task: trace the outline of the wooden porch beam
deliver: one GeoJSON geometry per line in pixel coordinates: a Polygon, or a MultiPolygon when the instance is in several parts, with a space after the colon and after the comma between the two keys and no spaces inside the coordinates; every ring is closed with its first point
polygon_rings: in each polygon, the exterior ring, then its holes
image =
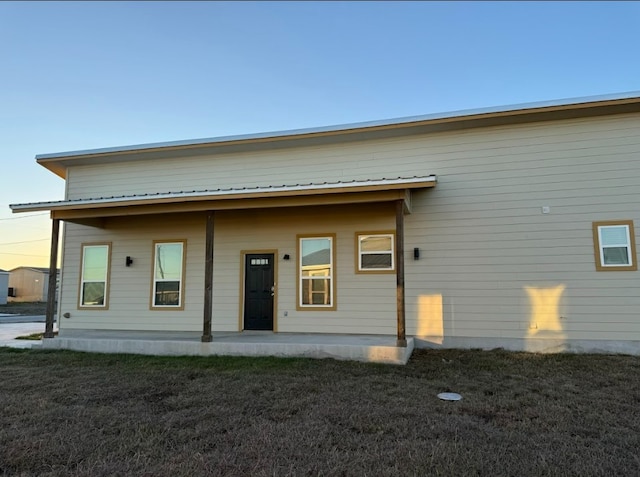
{"type": "Polygon", "coordinates": [[[204,212],[212,210],[235,210],[265,208],[294,207],[303,207],[319,205],[334,205],[387,202],[405,198],[405,190],[399,190],[379,191],[354,193],[330,194],[323,196],[274,197],[236,199],[232,200],[227,199],[208,201],[186,201],[160,204],[156,203],[146,205],[133,202],[123,202],[115,205],[96,207],[90,205],[79,207],[60,208],[51,210],[52,216],[60,220],[72,221],[80,219],[148,215],[173,213],[204,212]]]}
{"type": "Polygon", "coordinates": [[[57,265],[57,259],[59,236],[59,231],[60,219],[52,219],[52,230],[50,256],[49,275],[47,300],[45,322],[45,329],[44,338],[53,338],[54,334],[53,329],[56,300],[57,265]]]}
{"type": "Polygon", "coordinates": [[[407,347],[405,324],[405,288],[404,265],[404,200],[396,200],[396,240],[395,255],[396,267],[397,289],[397,347],[407,347]]]}
{"type": "Polygon", "coordinates": [[[204,294],[203,327],[203,334],[201,340],[203,342],[212,342],[212,308],[213,270],[214,266],[213,259],[214,235],[214,225],[215,211],[208,211],[206,220],[205,261],[204,294]]]}

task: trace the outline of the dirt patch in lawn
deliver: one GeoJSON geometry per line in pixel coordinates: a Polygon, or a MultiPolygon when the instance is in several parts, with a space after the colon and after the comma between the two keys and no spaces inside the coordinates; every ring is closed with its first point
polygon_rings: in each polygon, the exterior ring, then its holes
{"type": "Polygon", "coordinates": [[[233,358],[169,358],[63,352],[10,350],[0,350],[0,475],[58,475],[81,476],[133,475],[162,476],[225,475],[250,476],[323,475],[330,476],[363,475],[639,475],[640,421],[640,361],[639,357],[594,355],[541,355],[495,351],[417,351],[407,366],[388,366],[326,360],[233,358]],[[438,400],[436,394],[447,391],[460,393],[464,399],[455,403],[438,400]]]}

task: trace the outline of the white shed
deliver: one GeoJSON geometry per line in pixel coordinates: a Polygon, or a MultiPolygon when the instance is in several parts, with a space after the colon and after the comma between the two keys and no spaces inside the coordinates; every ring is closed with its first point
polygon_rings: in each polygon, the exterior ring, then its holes
{"type": "Polygon", "coordinates": [[[0,269],[0,305],[7,304],[8,290],[9,272],[0,269]]]}

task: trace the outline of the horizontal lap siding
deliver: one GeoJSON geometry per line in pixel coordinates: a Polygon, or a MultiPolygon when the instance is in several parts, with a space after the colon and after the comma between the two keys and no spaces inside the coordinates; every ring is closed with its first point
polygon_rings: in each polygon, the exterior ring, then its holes
{"type": "Polygon", "coordinates": [[[406,227],[407,247],[419,246],[422,250],[421,260],[407,263],[407,294],[408,332],[442,340],[448,337],[465,337],[517,339],[640,340],[640,277],[637,272],[599,272],[595,270],[592,231],[592,221],[633,219],[638,232],[640,224],[640,119],[627,116],[512,128],[513,139],[503,142],[508,148],[498,147],[475,151],[474,158],[450,157],[450,164],[439,163],[435,170],[440,182],[435,190],[414,194],[412,215],[408,217],[406,227]],[[542,206],[550,206],[550,214],[542,214],[542,206]]]}
{"type": "Polygon", "coordinates": [[[239,327],[240,312],[238,305],[241,301],[241,251],[264,250],[277,250],[277,327],[280,332],[373,333],[389,334],[395,332],[395,275],[377,274],[364,275],[355,273],[355,232],[385,230],[394,228],[393,207],[377,204],[368,206],[318,207],[294,209],[262,210],[217,213],[214,261],[214,330],[237,331],[239,327]],[[298,259],[296,255],[296,234],[336,234],[336,270],[337,290],[336,295],[337,311],[296,311],[296,286],[298,259]],[[283,254],[289,254],[290,260],[283,260],[283,254]]]}
{"type": "MultiPolygon", "coordinates": [[[[277,250],[278,272],[276,278],[277,290],[278,330],[284,332],[371,333],[391,334],[395,332],[395,276],[387,274],[355,274],[355,232],[393,229],[393,209],[388,203],[363,206],[224,212],[216,213],[214,231],[213,332],[239,330],[241,294],[241,251],[277,250]],[[296,234],[336,234],[336,277],[338,288],[336,295],[338,310],[329,312],[296,311],[296,281],[297,273],[296,234]],[[290,255],[290,260],[282,259],[285,253],[290,255]]],[[[68,224],[66,229],[62,311],[71,313],[71,317],[61,324],[64,329],[88,329],[198,331],[202,329],[203,312],[204,240],[205,215],[197,214],[188,217],[168,216],[163,219],[109,219],[104,229],[68,224]],[[149,310],[153,239],[187,239],[187,261],[185,291],[185,309],[181,311],[149,310]],[[81,243],[112,241],[111,282],[108,310],[77,310],[77,300],[81,243]],[[125,266],[125,256],[131,256],[135,262],[130,268],[125,266]]]]}
{"type": "MultiPolygon", "coordinates": [[[[594,220],[634,219],[637,234],[640,230],[640,115],[620,115],[607,117],[516,125],[335,145],[159,161],[130,163],[74,167],[70,174],[69,198],[108,195],[298,183],[438,174],[437,188],[413,193],[413,213],[406,218],[407,333],[449,337],[535,338],[554,336],[571,339],[640,340],[640,272],[595,272],[591,225],[594,220]],[[421,248],[420,260],[413,260],[413,247],[421,248]],[[550,214],[542,214],[541,206],[550,206],[550,214]]],[[[362,332],[364,322],[371,333],[395,333],[395,276],[379,275],[361,279],[353,274],[353,231],[379,222],[369,218],[343,220],[343,209],[335,213],[334,227],[329,226],[330,219],[305,217],[302,210],[264,216],[259,212],[219,213],[216,221],[214,328],[236,330],[238,325],[240,249],[279,249],[278,324],[280,331],[362,332]],[[295,312],[295,234],[309,231],[338,233],[338,312],[295,312]],[[281,260],[284,253],[292,255],[289,262],[281,260]]],[[[393,228],[393,221],[383,220],[382,228],[393,228]]]]}
{"type": "Polygon", "coordinates": [[[162,217],[153,218],[145,217],[139,218],[107,219],[105,229],[69,224],[65,225],[64,268],[60,311],[72,314],[69,319],[62,319],[60,325],[61,329],[159,330],[168,331],[198,331],[202,330],[205,220],[203,215],[169,215],[162,217]],[[150,310],[151,283],[153,256],[153,240],[187,239],[186,272],[184,290],[184,311],[150,310]],[[112,242],[111,274],[108,310],[77,310],[77,300],[82,242],[112,242]],[[129,267],[125,267],[126,256],[132,257],[134,263],[129,267]]]}
{"type": "Polygon", "coordinates": [[[101,165],[74,166],[69,185],[69,199],[77,198],[190,190],[213,189],[220,187],[242,187],[375,178],[437,173],[441,176],[475,176],[475,180],[527,179],[521,175],[523,162],[526,169],[552,177],[555,169],[573,167],[572,158],[577,154],[597,171],[608,163],[626,160],[632,168],[633,154],[640,140],[634,132],[639,119],[624,121],[629,115],[596,120],[590,119],[491,128],[327,146],[280,149],[251,153],[228,154],[204,157],[179,157],[148,162],[139,161],[101,165]],[[617,149],[610,157],[612,147],[617,149]],[[607,156],[603,164],[601,156],[607,156]]]}

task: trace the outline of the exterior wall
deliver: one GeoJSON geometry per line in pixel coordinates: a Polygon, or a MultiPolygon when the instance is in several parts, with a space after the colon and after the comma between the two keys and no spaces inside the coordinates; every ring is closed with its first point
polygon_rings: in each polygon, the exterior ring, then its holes
{"type": "MultiPolygon", "coordinates": [[[[510,181],[532,168],[527,164],[532,161],[537,164],[533,169],[545,183],[560,171],[575,171],[591,178],[594,173],[612,173],[610,165],[619,158],[608,154],[612,146],[627,156],[627,167],[637,144],[636,135],[640,122],[640,115],[635,114],[476,129],[352,143],[301,148],[276,149],[257,152],[195,157],[179,157],[146,161],[129,161],[106,164],[75,166],[69,169],[67,199],[161,192],[187,191],[231,187],[245,187],[346,180],[436,174],[443,180],[445,176],[466,177],[476,174],[479,180],[510,181]]],[[[500,193],[517,194],[518,186],[516,182],[504,184],[513,186],[500,193]]],[[[612,178],[599,176],[605,180],[612,178]]]]}
{"type": "Polygon", "coordinates": [[[88,227],[66,222],[64,236],[62,289],[59,307],[59,316],[69,313],[71,317],[59,319],[59,327],[62,332],[66,329],[167,330],[198,331],[202,328],[205,221],[204,216],[183,214],[151,217],[141,217],[106,220],[104,228],[88,227]],[[151,282],[153,259],[153,240],[187,239],[184,311],[150,311],[151,282]],[[92,242],[112,242],[111,255],[109,309],[78,309],[78,300],[82,244],[92,242]],[[134,260],[132,266],[126,268],[125,261],[128,255],[134,260]]]}
{"type": "Polygon", "coordinates": [[[355,232],[392,229],[395,225],[394,208],[389,204],[372,204],[361,206],[322,207],[218,213],[216,217],[216,233],[214,249],[214,330],[235,331],[240,330],[241,275],[240,250],[277,249],[278,266],[276,279],[277,291],[277,312],[275,325],[279,332],[302,332],[396,334],[395,274],[355,274],[355,232]],[[296,287],[298,259],[296,249],[296,234],[336,234],[335,278],[337,287],[335,299],[337,304],[337,311],[296,311],[296,287]],[[284,253],[290,255],[290,260],[283,260],[284,253]]]}
{"type": "MultiPolygon", "coordinates": [[[[619,340],[636,341],[634,349],[640,352],[640,276],[637,271],[596,271],[592,235],[592,221],[629,219],[640,225],[640,116],[548,123],[486,131],[486,143],[464,158],[449,153],[434,164],[440,182],[433,191],[414,194],[414,214],[406,219],[406,248],[421,247],[424,258],[416,262],[408,261],[406,270],[407,292],[408,333],[423,339],[421,345],[496,347],[531,350],[567,348],[566,343],[582,343],[571,349],[600,349],[595,341],[619,340]],[[542,214],[542,206],[550,206],[549,214],[542,214]]],[[[479,138],[475,132],[462,135],[461,142],[479,138]]]]}
{"type": "Polygon", "coordinates": [[[0,305],[7,304],[8,294],[8,288],[9,272],[0,272],[0,305]]]}
{"type": "Polygon", "coordinates": [[[10,301],[23,302],[43,302],[47,300],[48,282],[48,273],[44,273],[36,270],[25,267],[12,270],[9,275],[9,282],[8,286],[16,289],[16,296],[10,299],[10,301]]]}
{"type": "MultiPolygon", "coordinates": [[[[407,331],[428,346],[505,346],[520,349],[538,349],[540,343],[640,341],[640,272],[598,272],[595,268],[591,222],[629,218],[640,231],[640,115],[634,114],[485,128],[347,144],[153,162],[153,169],[143,161],[117,164],[74,167],[69,176],[69,198],[224,187],[300,183],[438,174],[437,188],[413,193],[413,213],[406,218],[407,331]],[[421,258],[416,261],[411,257],[414,246],[421,249],[421,258]],[[542,206],[550,207],[549,214],[542,214],[542,206]]],[[[319,232],[333,232],[321,221],[299,222],[293,210],[290,223],[286,214],[253,212],[218,214],[215,251],[216,259],[214,328],[233,330],[238,319],[239,265],[233,249],[278,248],[279,254],[295,252],[295,235],[312,228],[319,232]],[[256,235],[252,223],[262,224],[256,235]]],[[[376,293],[362,297],[365,282],[352,281],[344,269],[338,274],[338,311],[301,314],[293,309],[295,289],[285,271],[296,266],[293,257],[289,263],[279,263],[278,326],[280,331],[395,333],[394,275],[374,277],[381,282],[376,293]]],[[[338,237],[351,234],[348,220],[341,225],[342,210],[334,215],[338,237]]],[[[338,251],[339,263],[354,263],[346,245],[338,251]]],[[[113,315],[113,321],[127,327],[129,308],[122,307],[123,316],[113,315]]],[[[187,320],[190,327],[200,326],[200,309],[193,309],[194,317],[187,320]]],[[[151,235],[140,238],[122,228],[132,242],[151,240],[151,235]]],[[[160,321],[149,318],[148,326],[162,326],[160,321]]],[[[77,274],[78,263],[72,264],[70,271],[77,274]]],[[[193,279],[200,277],[195,262],[193,279]]],[[[203,295],[199,283],[195,295],[203,295]]],[[[140,318],[149,316],[143,309],[140,318]]]]}
{"type": "MultiPolygon", "coordinates": [[[[394,228],[393,207],[389,204],[373,204],[367,206],[317,207],[313,208],[217,212],[215,221],[214,266],[213,331],[241,331],[242,271],[241,255],[242,251],[277,250],[276,307],[275,325],[280,332],[309,332],[395,334],[395,274],[355,274],[355,232],[394,228]],[[297,277],[296,234],[336,234],[336,252],[335,267],[338,289],[336,296],[339,311],[296,311],[296,281],[297,277]],[[290,260],[283,260],[284,254],[290,254],[290,260]]],[[[94,329],[180,331],[201,332],[203,320],[205,214],[159,218],[109,219],[104,229],[67,224],[65,232],[64,257],[65,270],[60,315],[70,313],[71,317],[60,321],[61,330],[94,329]],[[186,291],[184,311],[149,310],[151,288],[152,242],[161,239],[187,239],[186,291]],[[109,310],[79,310],[77,303],[82,242],[112,242],[109,302],[109,310]],[[125,266],[125,256],[131,256],[135,262],[130,268],[125,266]]]]}

